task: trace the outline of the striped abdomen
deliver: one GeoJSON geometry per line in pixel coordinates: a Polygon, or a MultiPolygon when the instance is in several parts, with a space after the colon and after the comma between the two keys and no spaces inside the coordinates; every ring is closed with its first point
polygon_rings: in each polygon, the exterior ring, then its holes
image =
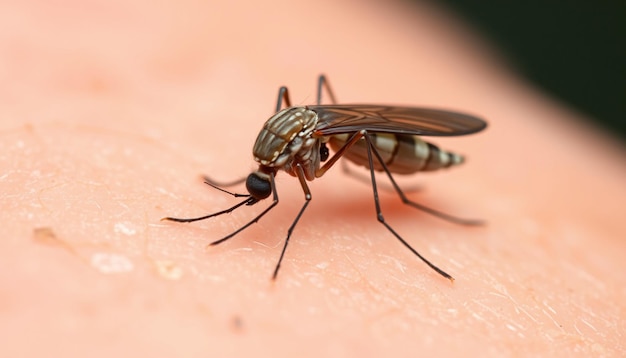
{"type": "MultiPolygon", "coordinates": [[[[417,136],[385,133],[374,133],[369,135],[373,142],[376,149],[391,172],[402,174],[409,174],[421,171],[431,171],[463,163],[464,158],[457,154],[444,151],[432,144],[424,141],[417,136]]],[[[369,164],[367,154],[367,144],[365,139],[361,139],[354,145],[345,152],[344,157],[349,160],[357,164],[369,168],[369,164]]],[[[346,142],[349,138],[348,134],[330,136],[329,144],[334,151],[339,150],[346,142]]],[[[383,169],[376,157],[373,157],[374,169],[381,172],[383,169]]]]}

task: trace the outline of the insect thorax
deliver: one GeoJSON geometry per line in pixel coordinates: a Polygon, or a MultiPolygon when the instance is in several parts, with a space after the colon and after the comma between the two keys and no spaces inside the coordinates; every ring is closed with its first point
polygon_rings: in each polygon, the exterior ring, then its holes
{"type": "Polygon", "coordinates": [[[312,181],[315,177],[315,171],[319,166],[319,153],[320,141],[312,136],[318,120],[316,113],[304,107],[291,107],[280,111],[267,120],[257,138],[253,148],[254,159],[264,166],[283,170],[292,175],[296,175],[295,168],[297,164],[301,166],[307,179],[312,181]]]}

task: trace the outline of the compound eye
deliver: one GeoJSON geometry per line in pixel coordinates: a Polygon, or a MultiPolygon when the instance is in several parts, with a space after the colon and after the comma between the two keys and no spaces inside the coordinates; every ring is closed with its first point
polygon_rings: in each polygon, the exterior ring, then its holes
{"type": "Polygon", "coordinates": [[[263,178],[257,173],[251,173],[246,180],[246,188],[253,198],[260,200],[264,199],[270,196],[272,192],[270,183],[268,178],[263,178]]]}

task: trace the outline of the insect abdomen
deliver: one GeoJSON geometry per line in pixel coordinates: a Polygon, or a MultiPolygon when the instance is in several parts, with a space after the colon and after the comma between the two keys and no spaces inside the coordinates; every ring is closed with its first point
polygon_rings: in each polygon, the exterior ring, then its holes
{"type": "MultiPolygon", "coordinates": [[[[417,136],[411,135],[404,135],[384,133],[368,134],[372,140],[377,151],[380,155],[390,171],[399,174],[411,174],[420,171],[431,171],[456,165],[461,164],[464,160],[462,156],[454,153],[444,151],[432,144],[424,141],[417,136]]],[[[361,139],[344,153],[344,157],[356,164],[369,168],[369,164],[367,154],[367,144],[365,139],[361,139]]],[[[331,148],[335,151],[339,150],[345,144],[349,137],[349,134],[333,135],[329,141],[331,148]]],[[[378,171],[384,171],[378,160],[374,157],[374,169],[378,171]]]]}

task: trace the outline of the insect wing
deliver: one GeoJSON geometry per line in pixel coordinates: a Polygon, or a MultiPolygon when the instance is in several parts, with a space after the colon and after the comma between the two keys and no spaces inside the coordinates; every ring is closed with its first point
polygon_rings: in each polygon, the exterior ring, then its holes
{"type": "Polygon", "coordinates": [[[479,118],[461,113],[435,109],[410,107],[375,105],[320,105],[306,107],[316,112],[318,116],[318,123],[313,136],[317,137],[347,133],[352,133],[362,130],[377,132],[429,136],[459,136],[479,132],[487,126],[486,122],[479,118]]]}

